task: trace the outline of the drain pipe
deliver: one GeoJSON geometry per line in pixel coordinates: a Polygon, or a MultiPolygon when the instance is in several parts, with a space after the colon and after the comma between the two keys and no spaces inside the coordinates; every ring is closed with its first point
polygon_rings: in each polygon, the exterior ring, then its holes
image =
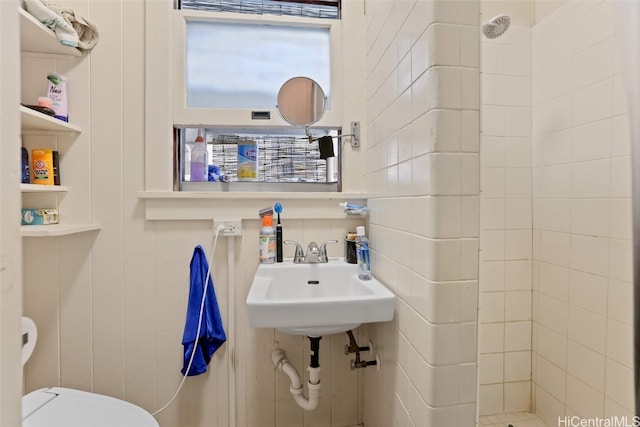
{"type": "Polygon", "coordinates": [[[303,409],[307,411],[311,411],[317,408],[319,399],[320,383],[319,350],[319,342],[322,337],[309,337],[311,344],[311,360],[308,369],[309,373],[308,392],[308,398],[304,396],[302,382],[299,374],[295,367],[290,363],[283,351],[279,347],[272,352],[272,360],[275,366],[289,377],[291,383],[290,390],[296,403],[303,409]]]}

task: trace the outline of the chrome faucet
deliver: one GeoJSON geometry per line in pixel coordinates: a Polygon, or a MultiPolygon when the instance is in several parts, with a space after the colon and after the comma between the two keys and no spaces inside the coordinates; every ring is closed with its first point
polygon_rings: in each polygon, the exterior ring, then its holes
{"type": "MultiPolygon", "coordinates": [[[[303,261],[303,263],[320,263],[319,257],[320,253],[319,252],[319,248],[316,242],[310,242],[307,248],[307,251],[303,261]]],[[[326,260],[322,262],[327,262],[326,260]]]]}
{"type": "Polygon", "coordinates": [[[326,251],[326,244],[337,244],[338,240],[328,240],[324,242],[319,246],[316,242],[310,242],[308,246],[306,256],[304,253],[301,245],[295,241],[285,240],[284,244],[292,244],[296,245],[296,248],[293,263],[300,263],[310,264],[319,263],[328,263],[328,257],[326,251]]]}
{"type": "Polygon", "coordinates": [[[302,263],[304,258],[304,253],[302,248],[300,244],[297,242],[290,240],[286,240],[282,243],[287,244],[294,244],[296,247],[294,257],[294,263],[302,263]]]}

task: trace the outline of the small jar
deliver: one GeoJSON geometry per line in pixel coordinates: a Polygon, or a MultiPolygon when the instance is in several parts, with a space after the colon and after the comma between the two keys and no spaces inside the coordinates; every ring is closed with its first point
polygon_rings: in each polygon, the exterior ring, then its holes
{"type": "Polygon", "coordinates": [[[350,239],[348,235],[345,239],[345,249],[344,256],[345,262],[352,264],[357,264],[356,245],[355,239],[350,239]]]}

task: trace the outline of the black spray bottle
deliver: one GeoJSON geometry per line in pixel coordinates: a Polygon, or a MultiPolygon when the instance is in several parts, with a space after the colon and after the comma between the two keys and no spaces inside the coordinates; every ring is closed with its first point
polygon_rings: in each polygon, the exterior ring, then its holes
{"type": "Polygon", "coordinates": [[[277,215],[276,236],[276,262],[283,262],[283,232],[282,225],[280,221],[280,214],[282,211],[282,206],[278,201],[274,206],[274,210],[277,215]]]}

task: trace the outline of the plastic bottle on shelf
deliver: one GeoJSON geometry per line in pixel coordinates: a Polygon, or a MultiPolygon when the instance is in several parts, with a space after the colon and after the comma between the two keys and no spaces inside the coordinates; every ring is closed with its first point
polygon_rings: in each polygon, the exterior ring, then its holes
{"type": "Polygon", "coordinates": [[[262,219],[262,228],[260,229],[259,244],[259,259],[261,263],[269,264],[270,263],[275,263],[276,259],[276,234],[273,225],[272,215],[265,215],[262,219]]]}
{"type": "Polygon", "coordinates": [[[198,129],[198,134],[195,140],[194,146],[191,152],[190,171],[190,181],[195,182],[208,181],[208,155],[204,132],[204,129],[198,129]]]}
{"type": "Polygon", "coordinates": [[[29,157],[27,149],[23,146],[21,149],[21,183],[30,184],[30,176],[29,157]]]}
{"type": "Polygon", "coordinates": [[[237,144],[237,177],[239,181],[254,181],[258,180],[258,147],[256,141],[252,140],[240,140],[237,144]]]}
{"type": "Polygon", "coordinates": [[[370,262],[369,243],[368,239],[365,234],[365,226],[358,226],[356,229],[357,236],[356,237],[356,252],[358,268],[358,277],[362,280],[371,280],[372,277],[371,272],[370,262]]]}

